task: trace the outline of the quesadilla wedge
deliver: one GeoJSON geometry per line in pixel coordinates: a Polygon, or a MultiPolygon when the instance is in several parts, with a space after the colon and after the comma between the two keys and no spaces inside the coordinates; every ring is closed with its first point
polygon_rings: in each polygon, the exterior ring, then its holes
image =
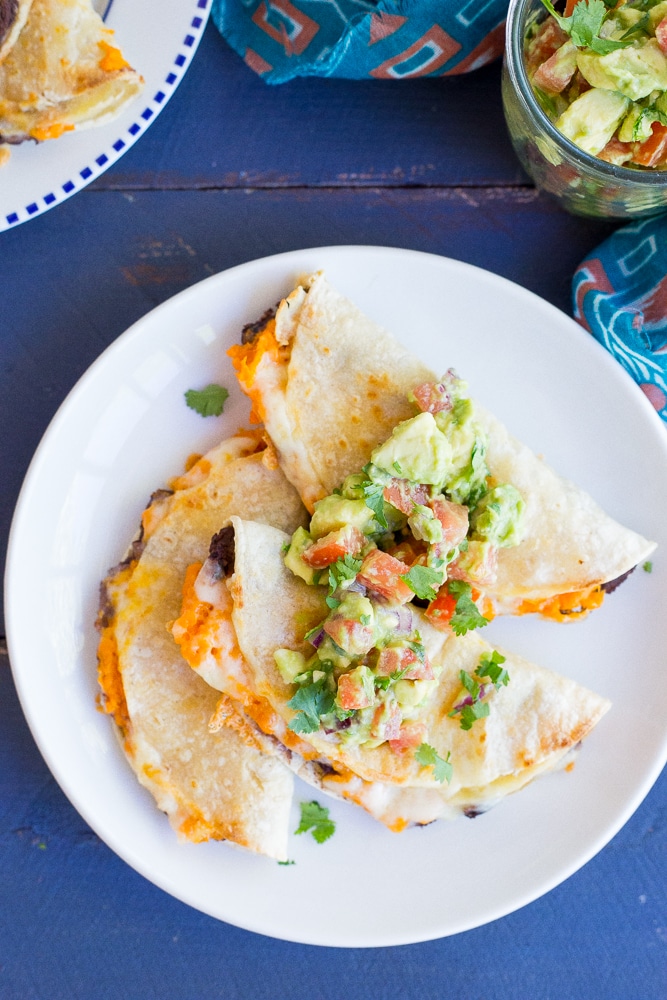
{"type": "Polygon", "coordinates": [[[393,544],[405,566],[427,565],[438,594],[432,619],[447,627],[449,609],[462,581],[472,589],[482,615],[538,613],[558,621],[572,621],[600,605],[604,596],[653,551],[654,544],[610,518],[588,494],[563,478],[510,434],[500,422],[469,396],[465,385],[452,370],[440,378],[330,286],[320,272],[303,281],[274,311],[244,330],[243,343],[229,350],[241,387],[251,398],[256,419],[263,422],[277,451],[282,468],[314,516],[308,536],[300,539],[301,551],[316,542],[311,568],[328,566],[325,540],[337,543],[329,552],[333,557],[356,556],[369,534],[387,551],[393,544]],[[337,536],[344,529],[355,538],[337,536]]]}
{"type": "Polygon", "coordinates": [[[40,141],[60,137],[63,133],[104,123],[119,115],[143,88],[143,79],[126,61],[114,42],[113,31],[106,27],[89,0],[33,0],[31,4],[21,4],[18,9],[21,16],[10,31],[4,46],[5,56],[0,62],[0,141],[14,144],[29,139],[40,141]]]}
{"type": "Polygon", "coordinates": [[[349,580],[342,580],[330,596],[324,586],[308,586],[285,565],[290,536],[273,527],[235,518],[215,536],[208,560],[192,568],[185,588],[182,614],[171,627],[186,660],[213,685],[237,700],[261,728],[307,758],[329,763],[332,773],[321,787],[342,793],[397,830],[413,822],[427,822],[440,816],[475,815],[543,773],[559,767],[609,708],[609,702],[570,680],[493,647],[475,635],[455,636],[433,628],[419,608],[411,609],[376,598],[349,580]],[[236,662],[223,648],[239,643],[236,662]]]}
{"type": "Polygon", "coordinates": [[[270,519],[282,528],[294,528],[304,515],[296,493],[262,451],[258,434],[240,434],[212,449],[172,484],[172,491],[158,490],[143,515],[141,532],[124,561],[104,580],[98,626],[101,632],[98,654],[101,709],[114,716],[125,753],[141,784],[149,790],[181,839],[197,842],[220,838],[283,861],[286,855],[289,811],[293,792],[293,773],[282,763],[283,749],[237,712],[186,665],[166,626],[179,613],[184,571],[193,560],[205,558],[211,533],[220,522],[239,510],[250,516],[270,519]]]}

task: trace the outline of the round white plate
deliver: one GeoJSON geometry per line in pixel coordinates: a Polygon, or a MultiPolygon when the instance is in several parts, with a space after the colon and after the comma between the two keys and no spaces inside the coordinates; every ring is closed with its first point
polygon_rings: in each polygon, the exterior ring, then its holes
{"type": "MultiPolygon", "coordinates": [[[[667,753],[667,684],[664,667],[664,608],[667,604],[666,532],[667,435],[646,399],[616,362],[569,318],[531,293],[494,275],[448,259],[402,250],[365,247],[337,247],[294,252],[249,263],[207,279],[150,312],[112,345],[80,380],[55,417],[31,465],[15,515],[8,559],[6,598],[10,656],[21,701],[38,745],[65,793],[95,831],[127,862],[166,891],[216,918],[281,939],[332,946],[396,945],[454,934],[500,917],[549,891],[599,851],[635,810],[660,771],[667,753]],[[180,471],[186,458],[247,423],[248,410],[225,353],[246,322],[256,319],[290,289],[298,276],[319,268],[345,293],[440,372],[453,365],[469,382],[472,392],[556,468],[585,487],[617,518],[660,543],[651,574],[641,568],[588,619],[567,626],[529,618],[493,621],[485,631],[487,637],[591,687],[612,699],[613,707],[584,745],[573,772],[547,776],[482,816],[391,834],[355,806],[325,800],[337,825],[334,837],[320,846],[303,834],[290,839],[291,866],[283,866],[223,844],[178,845],[166,819],[136,782],[114,738],[111,720],[96,711],[95,617],[100,579],[121,557],[152,491],[180,471]],[[232,392],[223,417],[203,419],[186,407],[182,393],[214,380],[232,392]]],[[[292,827],[296,828],[298,799],[313,799],[313,789],[298,785],[292,827]]]]}
{"type": "Polygon", "coordinates": [[[0,232],[20,224],[45,212],[83,188],[105,171],[124,154],[153,122],[180,83],[199,43],[209,14],[211,0],[94,0],[94,6],[105,18],[106,24],[116,32],[116,39],[126,59],[144,78],[145,86],[142,92],[120,117],[107,124],[73,133],[39,144],[28,142],[12,147],[9,162],[0,168],[0,232]]]}

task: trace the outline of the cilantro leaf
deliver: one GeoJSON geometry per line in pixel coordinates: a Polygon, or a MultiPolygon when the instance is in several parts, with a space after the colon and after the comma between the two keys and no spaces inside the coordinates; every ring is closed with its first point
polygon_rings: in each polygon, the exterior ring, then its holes
{"type": "Polygon", "coordinates": [[[320,728],[320,717],[328,714],[334,710],[334,695],[327,685],[327,678],[321,678],[317,681],[303,685],[287,703],[288,707],[296,710],[298,714],[288,723],[288,728],[297,733],[307,733],[314,732],[320,728]]]}
{"type": "Polygon", "coordinates": [[[361,568],[362,560],[347,553],[344,557],[340,557],[332,564],[329,567],[328,577],[330,590],[329,594],[332,596],[336,589],[343,583],[354,579],[361,568]]]}
{"type": "Polygon", "coordinates": [[[460,728],[467,731],[471,729],[476,720],[489,716],[490,712],[490,708],[488,703],[483,701],[477,701],[472,704],[464,704],[460,711],[461,716],[460,723],[460,728]]]}
{"type": "Polygon", "coordinates": [[[645,140],[651,135],[651,127],[654,122],[658,122],[663,125],[667,125],[667,116],[657,108],[653,107],[643,108],[634,123],[632,136],[634,141],[640,142],[645,140]]]}
{"type": "Polygon", "coordinates": [[[320,806],[317,801],[300,802],[301,818],[295,834],[301,834],[310,831],[315,841],[319,844],[323,843],[335,833],[335,822],[329,818],[329,809],[320,806]]]}
{"type": "Polygon", "coordinates": [[[411,567],[409,571],[400,577],[415,594],[418,598],[431,601],[437,597],[437,590],[442,583],[442,573],[429,567],[416,564],[411,567]]]}
{"type": "Polygon", "coordinates": [[[185,398],[187,406],[194,410],[203,417],[212,416],[219,416],[223,411],[224,405],[229,395],[229,393],[227,389],[217,384],[211,383],[202,390],[196,390],[190,389],[185,392],[185,398]]]}
{"type": "Polygon", "coordinates": [[[478,666],[475,671],[475,675],[480,678],[488,677],[497,689],[508,684],[510,679],[508,672],[502,665],[505,661],[505,657],[496,650],[489,654],[483,655],[478,666]]]}
{"type": "Polygon", "coordinates": [[[376,520],[382,529],[388,530],[388,523],[384,511],[384,485],[369,480],[362,484],[363,490],[363,498],[365,503],[373,512],[376,520]]]}
{"type": "Polygon", "coordinates": [[[620,40],[614,40],[600,37],[600,31],[608,12],[604,0],[581,0],[575,5],[572,15],[565,17],[558,14],[550,0],[542,0],[543,4],[562,29],[568,34],[577,48],[588,48],[597,53],[603,55],[615,50],[627,47],[632,43],[632,39],[620,40]]]}
{"type": "Polygon", "coordinates": [[[433,767],[433,775],[436,781],[441,783],[450,781],[453,773],[453,766],[450,762],[450,752],[447,753],[447,757],[443,759],[431,745],[426,743],[422,743],[415,752],[414,756],[418,763],[423,767],[433,767]]]}
{"type": "Polygon", "coordinates": [[[651,573],[653,568],[653,564],[651,560],[644,562],[643,567],[642,567],[645,572],[650,573],[651,573]]]}
{"type": "Polygon", "coordinates": [[[454,580],[449,580],[447,584],[450,594],[456,598],[455,610],[450,622],[452,629],[457,636],[465,635],[469,631],[488,624],[488,620],[480,612],[472,598],[472,586],[464,581],[454,580]]]}

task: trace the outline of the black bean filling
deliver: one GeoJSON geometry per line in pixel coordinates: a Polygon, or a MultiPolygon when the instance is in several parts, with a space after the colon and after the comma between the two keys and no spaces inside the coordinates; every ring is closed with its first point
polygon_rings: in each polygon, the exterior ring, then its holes
{"type": "Polygon", "coordinates": [[[0,47],[9,33],[16,19],[19,5],[18,0],[0,0],[0,47]]]}
{"type": "Polygon", "coordinates": [[[223,576],[229,576],[233,572],[235,556],[235,546],[234,529],[231,525],[223,528],[212,537],[209,550],[209,558],[217,563],[223,576]]]}

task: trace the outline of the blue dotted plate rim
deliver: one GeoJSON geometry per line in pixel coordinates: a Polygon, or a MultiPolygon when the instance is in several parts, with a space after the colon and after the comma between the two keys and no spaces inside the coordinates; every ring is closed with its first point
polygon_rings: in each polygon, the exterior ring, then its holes
{"type": "MultiPolygon", "coordinates": [[[[195,10],[185,35],[162,83],[149,100],[139,100],[139,110],[131,124],[94,158],[69,179],[28,204],[0,217],[0,232],[13,228],[43,213],[78,192],[106,170],[126,152],[153,121],[165,105],[181,81],[198,45],[207,22],[212,0],[191,0],[195,10]]],[[[104,15],[105,20],[115,0],[109,0],[104,15]]]]}

